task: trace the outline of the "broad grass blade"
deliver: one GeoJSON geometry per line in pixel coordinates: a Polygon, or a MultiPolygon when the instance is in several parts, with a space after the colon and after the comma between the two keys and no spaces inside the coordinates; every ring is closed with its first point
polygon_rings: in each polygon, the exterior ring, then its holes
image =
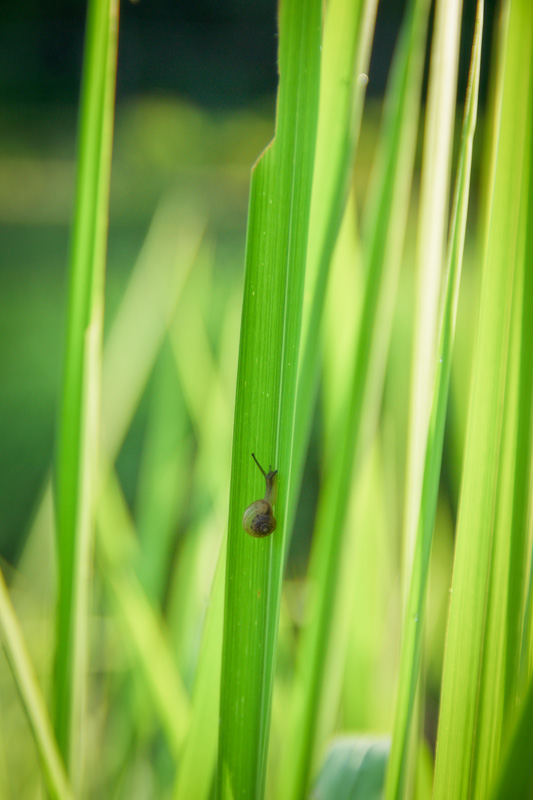
{"type": "Polygon", "coordinates": [[[272,686],[286,533],[287,505],[291,490],[291,470],[300,330],[318,109],[321,21],[321,3],[316,0],[282,0],[280,7],[279,71],[280,75],[275,139],[256,164],[252,179],[247,240],[246,266],[235,412],[228,533],[217,789],[218,797],[263,797],[264,788],[272,686]],[[252,451],[267,470],[270,464],[279,471],[279,491],[276,505],[277,531],[262,540],[248,536],[241,527],[244,508],[264,493],[264,481],[251,457],[252,451]]]}

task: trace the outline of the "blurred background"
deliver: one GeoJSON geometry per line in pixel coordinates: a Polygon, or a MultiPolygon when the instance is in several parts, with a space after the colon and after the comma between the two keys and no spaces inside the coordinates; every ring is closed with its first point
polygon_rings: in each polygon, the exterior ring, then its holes
{"type": "MultiPolygon", "coordinates": [[[[167,197],[205,221],[212,283],[207,332],[212,353],[216,354],[227,303],[235,304],[235,346],[238,334],[238,297],[243,277],[246,220],[250,167],[272,136],[277,76],[276,4],[275,0],[225,0],[216,4],[201,0],[193,2],[121,2],[119,39],[117,105],[111,195],[106,308],[106,331],[112,321],[158,205],[167,197]]],[[[0,5],[0,428],[1,458],[0,495],[0,556],[15,565],[53,460],[55,426],[61,374],[69,228],[73,204],[76,127],[85,16],[84,2],[4,3],[0,5]]],[[[358,198],[362,200],[370,166],[383,90],[405,3],[394,0],[380,0],[356,175],[358,198]]],[[[146,422],[146,401],[142,402],[119,458],[119,473],[128,501],[133,504],[146,422]]],[[[476,3],[465,0],[458,104],[463,104],[476,3]]],[[[496,2],[487,2],[481,94],[483,107],[487,83],[488,51],[496,2]]],[[[409,329],[399,307],[400,333],[392,341],[409,353],[409,329]]],[[[294,570],[307,553],[307,543],[295,536],[294,570]]],[[[399,297],[408,293],[409,258],[399,297]]],[[[468,282],[469,264],[466,260],[464,281],[468,282]]],[[[312,481],[313,457],[308,478],[312,481]]]]}
{"type": "MultiPolygon", "coordinates": [[[[118,453],[117,473],[142,546],[151,535],[162,542],[158,558],[153,563],[140,556],[136,565],[144,590],[167,619],[181,675],[189,692],[193,684],[203,619],[227,509],[250,168],[273,136],[277,84],[276,0],[221,0],[121,2],[107,276],[105,344],[133,283],[145,304],[146,319],[131,319],[131,309],[144,307],[131,301],[121,345],[133,338],[138,343],[130,352],[110,349],[108,384],[104,364],[104,405],[112,456],[118,453]],[[132,365],[144,360],[149,378],[128,411],[132,365]],[[159,353],[153,348],[153,364],[139,345],[158,328],[170,328],[159,353]],[[163,310],[167,281],[177,300],[163,310]],[[187,590],[191,563],[199,575],[187,590]],[[114,397],[106,397],[106,385],[115,387],[114,397]]],[[[0,555],[8,579],[16,568],[36,514],[43,503],[53,458],[63,359],[69,233],[75,190],[76,131],[86,6],[80,0],[0,4],[0,555]]],[[[367,579],[373,588],[363,602],[368,628],[360,620],[347,657],[343,726],[388,730],[395,680],[396,658],[400,638],[398,578],[413,320],[415,246],[422,139],[420,133],[411,208],[380,421],[382,495],[370,496],[368,513],[377,550],[367,579]],[[353,689],[356,682],[368,702],[363,710],[353,689]],[[380,652],[379,668],[376,659],[365,660],[365,652],[380,652]]],[[[488,102],[490,52],[498,0],[486,0],[479,117],[436,533],[434,543],[433,592],[429,597],[429,632],[425,720],[427,742],[434,744],[454,534],[480,277],[475,263],[479,170],[483,153],[484,112],[488,102]]],[[[302,623],[305,599],[298,579],[305,575],[323,448],[321,404],[319,399],[283,599],[278,668],[284,679],[274,700],[273,724],[283,724],[296,631],[302,623]]],[[[403,0],[379,0],[364,115],[354,175],[358,212],[363,205],[378,133],[383,92],[406,3],[403,0]]],[[[467,79],[476,2],[465,0],[458,81],[458,132],[467,79]]],[[[110,662],[118,673],[126,660],[106,632],[95,647],[94,670],[104,689],[110,662]]],[[[125,721],[111,703],[107,741],[130,747],[127,715],[125,721]]],[[[154,724],[148,711],[145,764],[152,764],[154,724]]],[[[37,597],[31,569],[21,567],[25,588],[37,597]]],[[[111,754],[107,770],[117,772],[121,757],[111,754]]],[[[99,760],[102,737],[90,732],[97,744],[93,757],[99,760]]],[[[172,759],[163,752],[168,775],[172,774],[172,759]]],[[[117,695],[130,692],[117,679],[117,695]]]]}

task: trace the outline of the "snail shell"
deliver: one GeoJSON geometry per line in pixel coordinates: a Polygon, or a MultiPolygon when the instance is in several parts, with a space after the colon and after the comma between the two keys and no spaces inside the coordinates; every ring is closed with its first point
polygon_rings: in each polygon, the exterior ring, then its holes
{"type": "Polygon", "coordinates": [[[265,472],[252,452],[252,456],[265,478],[266,484],[266,491],[264,499],[258,500],[248,506],[243,515],[243,528],[250,535],[257,538],[262,538],[271,534],[276,529],[277,523],[273,513],[273,505],[275,504],[277,496],[277,470],[272,471],[271,466],[268,473],[265,472]]]}

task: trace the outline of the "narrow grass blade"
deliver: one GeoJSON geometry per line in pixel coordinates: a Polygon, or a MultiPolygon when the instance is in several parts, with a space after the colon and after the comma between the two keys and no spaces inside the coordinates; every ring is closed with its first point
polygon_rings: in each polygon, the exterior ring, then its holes
{"type": "Polygon", "coordinates": [[[156,608],[164,608],[168,599],[169,583],[173,571],[177,534],[189,493],[188,462],[191,455],[192,445],[187,415],[169,342],[163,344],[156,364],[136,493],[135,516],[140,548],[137,572],[147,596],[156,608]]]}
{"type": "Polygon", "coordinates": [[[310,779],[316,742],[315,737],[325,660],[330,640],[330,622],[335,606],[347,508],[354,465],[360,465],[379,402],[391,327],[392,312],[404,235],[414,156],[429,4],[423,0],[410,3],[396,52],[387,94],[383,133],[378,155],[378,165],[368,218],[365,259],[367,267],[365,288],[355,356],[337,428],[338,447],[319,498],[310,571],[316,590],[310,612],[311,622],[304,633],[298,657],[294,704],[291,712],[285,762],[281,771],[278,796],[295,800],[304,795],[310,779]]]}
{"type": "MultiPolygon", "coordinates": [[[[533,622],[533,611],[530,606],[532,569],[531,554],[533,519],[533,272],[531,266],[533,262],[533,62],[530,68],[530,110],[528,122],[528,138],[524,147],[524,171],[526,175],[529,165],[529,191],[527,201],[523,205],[524,216],[521,222],[524,238],[521,279],[517,283],[517,304],[516,321],[521,324],[515,335],[520,340],[515,342],[516,355],[514,381],[516,409],[515,426],[511,434],[514,439],[514,483],[510,513],[507,521],[511,529],[512,545],[509,556],[508,598],[506,620],[505,702],[508,724],[512,724],[515,709],[520,704],[524,691],[530,680],[533,663],[531,656],[529,636],[533,622]]],[[[533,60],[533,44],[530,52],[533,60]]]]}
{"type": "Polygon", "coordinates": [[[16,614],[11,603],[8,590],[2,573],[0,571],[0,635],[35,741],[39,754],[46,783],[51,796],[58,800],[72,800],[73,796],[66,773],[64,764],[59,751],[44,699],[27,650],[16,614]]]}
{"type": "Polygon", "coordinates": [[[97,530],[98,551],[102,559],[103,573],[113,591],[120,614],[120,619],[128,635],[130,645],[147,685],[155,709],[160,720],[173,756],[178,760],[190,722],[190,702],[182,680],[174,662],[162,621],[155,613],[132,568],[138,545],[117,478],[113,472],[108,472],[107,484],[101,493],[98,509],[97,530]]]}
{"type": "Polygon", "coordinates": [[[255,165],[252,180],[247,241],[246,267],[235,412],[228,533],[217,789],[219,797],[263,797],[272,687],[286,530],[287,504],[291,489],[291,466],[303,291],[317,121],[321,24],[321,3],[316,0],[282,0],[280,5],[279,84],[275,140],[255,165]],[[244,508],[264,493],[264,481],[252,459],[252,451],[267,469],[270,463],[279,471],[279,491],[276,505],[277,531],[264,539],[250,538],[241,527],[244,508]]]}
{"type": "MultiPolygon", "coordinates": [[[[335,601],[329,623],[328,649],[324,663],[321,690],[314,732],[314,763],[317,763],[334,730],[387,730],[389,713],[379,722],[379,713],[371,717],[368,726],[361,725],[361,718],[376,711],[376,692],[381,703],[388,708],[392,699],[390,689],[382,685],[376,686],[375,665],[381,659],[390,663],[388,671],[392,677],[394,660],[387,657],[393,648],[386,648],[387,633],[385,624],[380,630],[376,625],[377,616],[372,616],[372,612],[378,611],[380,602],[390,602],[390,583],[384,586],[386,579],[394,574],[390,561],[386,555],[392,540],[390,520],[385,509],[370,508],[370,503],[383,501],[383,466],[378,456],[379,440],[375,439],[377,445],[368,452],[352,484],[350,502],[346,514],[346,526],[335,591],[335,601]],[[352,690],[360,716],[357,724],[349,727],[338,719],[345,710],[345,696],[342,690],[353,682],[352,690]],[[351,673],[347,664],[351,636],[358,637],[359,650],[355,670],[351,673]],[[373,656],[376,660],[367,662],[371,675],[361,672],[360,665],[373,656]],[[358,612],[362,602],[365,608],[364,620],[358,612]],[[372,537],[361,536],[361,531],[372,531],[372,537]],[[378,598],[382,592],[387,600],[378,598]],[[346,682],[343,688],[343,672],[346,682]],[[374,563],[379,560],[379,567],[374,563]]],[[[383,674],[382,683],[389,682],[383,674]]]]}
{"type": "Polygon", "coordinates": [[[295,480],[295,490],[290,498],[288,528],[291,532],[302,474],[316,396],[323,311],[330,264],[347,200],[358,139],[366,87],[371,44],[377,8],[377,0],[334,0],[327,4],[322,50],[318,133],[310,219],[310,235],[307,255],[306,282],[307,311],[305,315],[298,382],[297,405],[293,465],[295,480]]]}
{"type": "Polygon", "coordinates": [[[173,795],[174,800],[188,800],[193,797],[197,800],[208,800],[211,794],[216,756],[218,723],[224,599],[224,582],[226,563],[226,540],[223,539],[214,578],[204,627],[203,640],[195,680],[191,719],[191,725],[179,764],[173,795]]]}
{"type": "MultiPolygon", "coordinates": [[[[330,714],[337,712],[341,717],[336,728],[341,730],[385,732],[389,730],[394,698],[393,684],[397,670],[397,643],[391,634],[397,626],[390,614],[392,589],[397,573],[396,554],[392,545],[399,540],[395,504],[391,503],[390,476],[393,449],[389,437],[385,435],[377,439],[369,458],[365,461],[356,481],[359,496],[352,490],[353,497],[347,519],[351,549],[344,550],[340,575],[345,591],[335,609],[335,616],[349,616],[347,641],[341,644],[340,661],[345,650],[342,701],[331,702],[330,714]],[[372,536],[360,535],[362,531],[372,531],[372,536]],[[365,608],[365,614],[356,614],[361,607],[365,608]]],[[[327,661],[335,661],[338,643],[334,641],[327,661]]],[[[327,709],[329,692],[325,689],[321,706],[327,709]]],[[[397,588],[392,595],[392,603],[396,605],[399,593],[397,588]]],[[[329,683],[326,664],[325,680],[329,683]]]]}
{"type": "MultiPolygon", "coordinates": [[[[320,384],[320,400],[323,404],[322,418],[324,427],[324,444],[331,442],[333,448],[336,448],[335,428],[342,406],[343,397],[346,390],[346,379],[352,367],[358,328],[365,277],[363,273],[361,246],[358,225],[355,191],[353,187],[349,198],[331,262],[325,301],[322,365],[322,374],[320,384]]],[[[325,460],[329,459],[332,455],[325,454],[325,460]]]]}
{"type": "Polygon", "coordinates": [[[451,365],[467,217],[474,132],[476,124],[482,37],[483,1],[479,0],[470,69],[470,75],[464,116],[461,147],[457,176],[449,246],[447,279],[439,338],[439,358],[436,366],[431,415],[429,425],[413,564],[406,611],[400,667],[399,686],[386,793],[387,799],[404,797],[409,755],[409,737],[413,715],[420,665],[423,623],[441,464],[451,365]]]}
{"type": "MultiPolygon", "coordinates": [[[[521,193],[514,255],[515,260],[509,328],[498,476],[494,514],[494,526],[478,704],[475,748],[476,758],[473,780],[477,798],[486,797],[493,782],[500,749],[505,746],[521,697],[520,664],[523,656],[522,639],[526,607],[526,590],[530,567],[531,540],[527,520],[531,510],[530,481],[532,372],[531,367],[531,231],[531,207],[533,200],[533,173],[531,169],[531,151],[533,120],[533,37],[529,36],[524,55],[530,61],[524,75],[529,75],[529,96],[523,128],[519,130],[519,138],[524,132],[521,193]]],[[[533,26],[533,15],[527,20],[533,26]]]]}
{"type": "Polygon", "coordinates": [[[407,597],[410,572],[415,544],[425,459],[427,434],[431,409],[438,331],[438,315],[446,247],[446,230],[448,222],[452,148],[455,119],[457,80],[461,23],[462,0],[437,0],[432,40],[420,194],[416,267],[417,273],[410,404],[406,467],[406,500],[404,508],[403,556],[404,592],[407,597]]]}
{"type": "Polygon", "coordinates": [[[511,525],[516,463],[517,404],[516,399],[518,330],[524,270],[524,216],[531,193],[529,169],[524,169],[532,112],[530,87],[533,38],[533,8],[529,2],[510,3],[504,58],[501,102],[495,103],[496,155],[494,176],[488,207],[490,218],[484,258],[481,303],[456,542],[454,570],[442,688],[435,776],[435,798],[487,797],[497,767],[505,721],[504,667],[507,645],[506,616],[509,586],[515,578],[509,571],[510,552],[521,540],[511,525]]]}
{"type": "Polygon", "coordinates": [[[108,461],[114,463],[145,388],[156,358],[174,314],[203,236],[204,222],[191,210],[184,211],[170,198],[161,204],[155,215],[124,297],[105,344],[102,383],[102,448],[108,461]],[[132,352],[136,357],[130,358],[132,352]]]}
{"type": "MultiPolygon", "coordinates": [[[[107,462],[114,463],[139,404],[198,251],[203,235],[204,221],[188,209],[185,214],[172,198],[166,198],[158,208],[134,268],[125,294],[105,343],[102,373],[101,446],[107,462]],[[136,352],[139,358],[130,358],[131,352],[136,352]]],[[[38,520],[50,498],[50,486],[46,486],[35,521],[38,520]]],[[[30,534],[30,540],[35,534],[35,524],[30,534]]]]}
{"type": "Polygon", "coordinates": [[[192,425],[198,441],[198,448],[196,468],[198,472],[198,483],[207,489],[215,511],[219,518],[219,531],[223,531],[227,514],[227,500],[229,485],[229,477],[226,465],[231,452],[231,419],[232,405],[226,393],[220,368],[215,362],[205,322],[198,308],[198,297],[195,302],[184,303],[184,307],[173,323],[171,333],[171,342],[177,369],[192,425]]]}
{"type": "MultiPolygon", "coordinates": [[[[234,368],[233,361],[238,330],[234,330],[233,313],[240,304],[240,292],[237,304],[231,303],[220,337],[219,359],[215,364],[207,339],[204,321],[196,303],[194,321],[188,313],[180,314],[173,325],[172,340],[176,364],[198,442],[194,484],[207,488],[212,508],[208,516],[200,520],[199,531],[189,529],[182,555],[175,579],[180,599],[173,617],[175,631],[190,628],[191,610],[200,604],[205,612],[202,641],[195,672],[190,731],[178,767],[174,791],[174,800],[185,800],[193,796],[198,800],[207,800],[211,792],[215,771],[218,729],[227,536],[221,536],[221,516],[227,517],[229,478],[225,467],[231,456],[231,409],[225,391],[225,371],[234,368]],[[219,554],[210,590],[207,612],[204,605],[208,590],[205,584],[206,565],[218,548],[219,554]],[[196,367],[200,357],[190,359],[190,337],[200,346],[202,369],[196,367]]],[[[191,632],[196,639],[198,625],[191,632]]]]}
{"type": "Polygon", "coordinates": [[[113,0],[91,0],[89,4],[80,111],[77,189],[70,261],[70,283],[63,392],[58,447],[56,485],[59,581],[54,692],[54,720],[59,746],[70,770],[74,770],[76,787],[81,779],[82,723],[84,692],[86,617],[88,600],[94,490],[100,397],[100,373],[104,283],[116,65],[116,44],[118,28],[118,4],[113,0]]]}
{"type": "MultiPolygon", "coordinates": [[[[169,621],[173,630],[180,669],[188,684],[197,683],[195,675],[198,659],[198,627],[203,625],[206,614],[206,599],[212,591],[213,576],[227,521],[230,474],[227,466],[231,459],[233,402],[229,396],[225,371],[228,367],[235,373],[238,327],[228,314],[218,335],[219,345],[218,359],[215,363],[208,335],[209,304],[195,303],[178,315],[172,327],[171,337],[175,361],[197,445],[191,484],[190,510],[192,514],[181,547],[179,561],[173,575],[168,608],[169,621]],[[198,305],[205,308],[199,312],[198,305]]],[[[238,301],[230,306],[237,316],[242,301],[240,291],[238,301]]],[[[220,662],[210,665],[218,673],[217,692],[220,686],[220,662]]],[[[205,770],[210,769],[207,754],[204,759],[205,770]]]]}

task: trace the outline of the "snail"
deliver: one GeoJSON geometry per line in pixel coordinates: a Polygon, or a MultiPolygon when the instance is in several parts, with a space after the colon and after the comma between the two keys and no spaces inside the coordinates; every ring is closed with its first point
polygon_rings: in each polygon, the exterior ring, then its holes
{"type": "Polygon", "coordinates": [[[274,517],[272,506],[275,504],[277,496],[277,470],[272,471],[272,467],[269,467],[269,473],[265,472],[257,460],[254,454],[252,453],[253,458],[266,480],[266,491],[264,499],[258,500],[248,506],[243,515],[243,528],[250,535],[257,538],[261,538],[270,535],[276,528],[277,523],[274,517]]]}

